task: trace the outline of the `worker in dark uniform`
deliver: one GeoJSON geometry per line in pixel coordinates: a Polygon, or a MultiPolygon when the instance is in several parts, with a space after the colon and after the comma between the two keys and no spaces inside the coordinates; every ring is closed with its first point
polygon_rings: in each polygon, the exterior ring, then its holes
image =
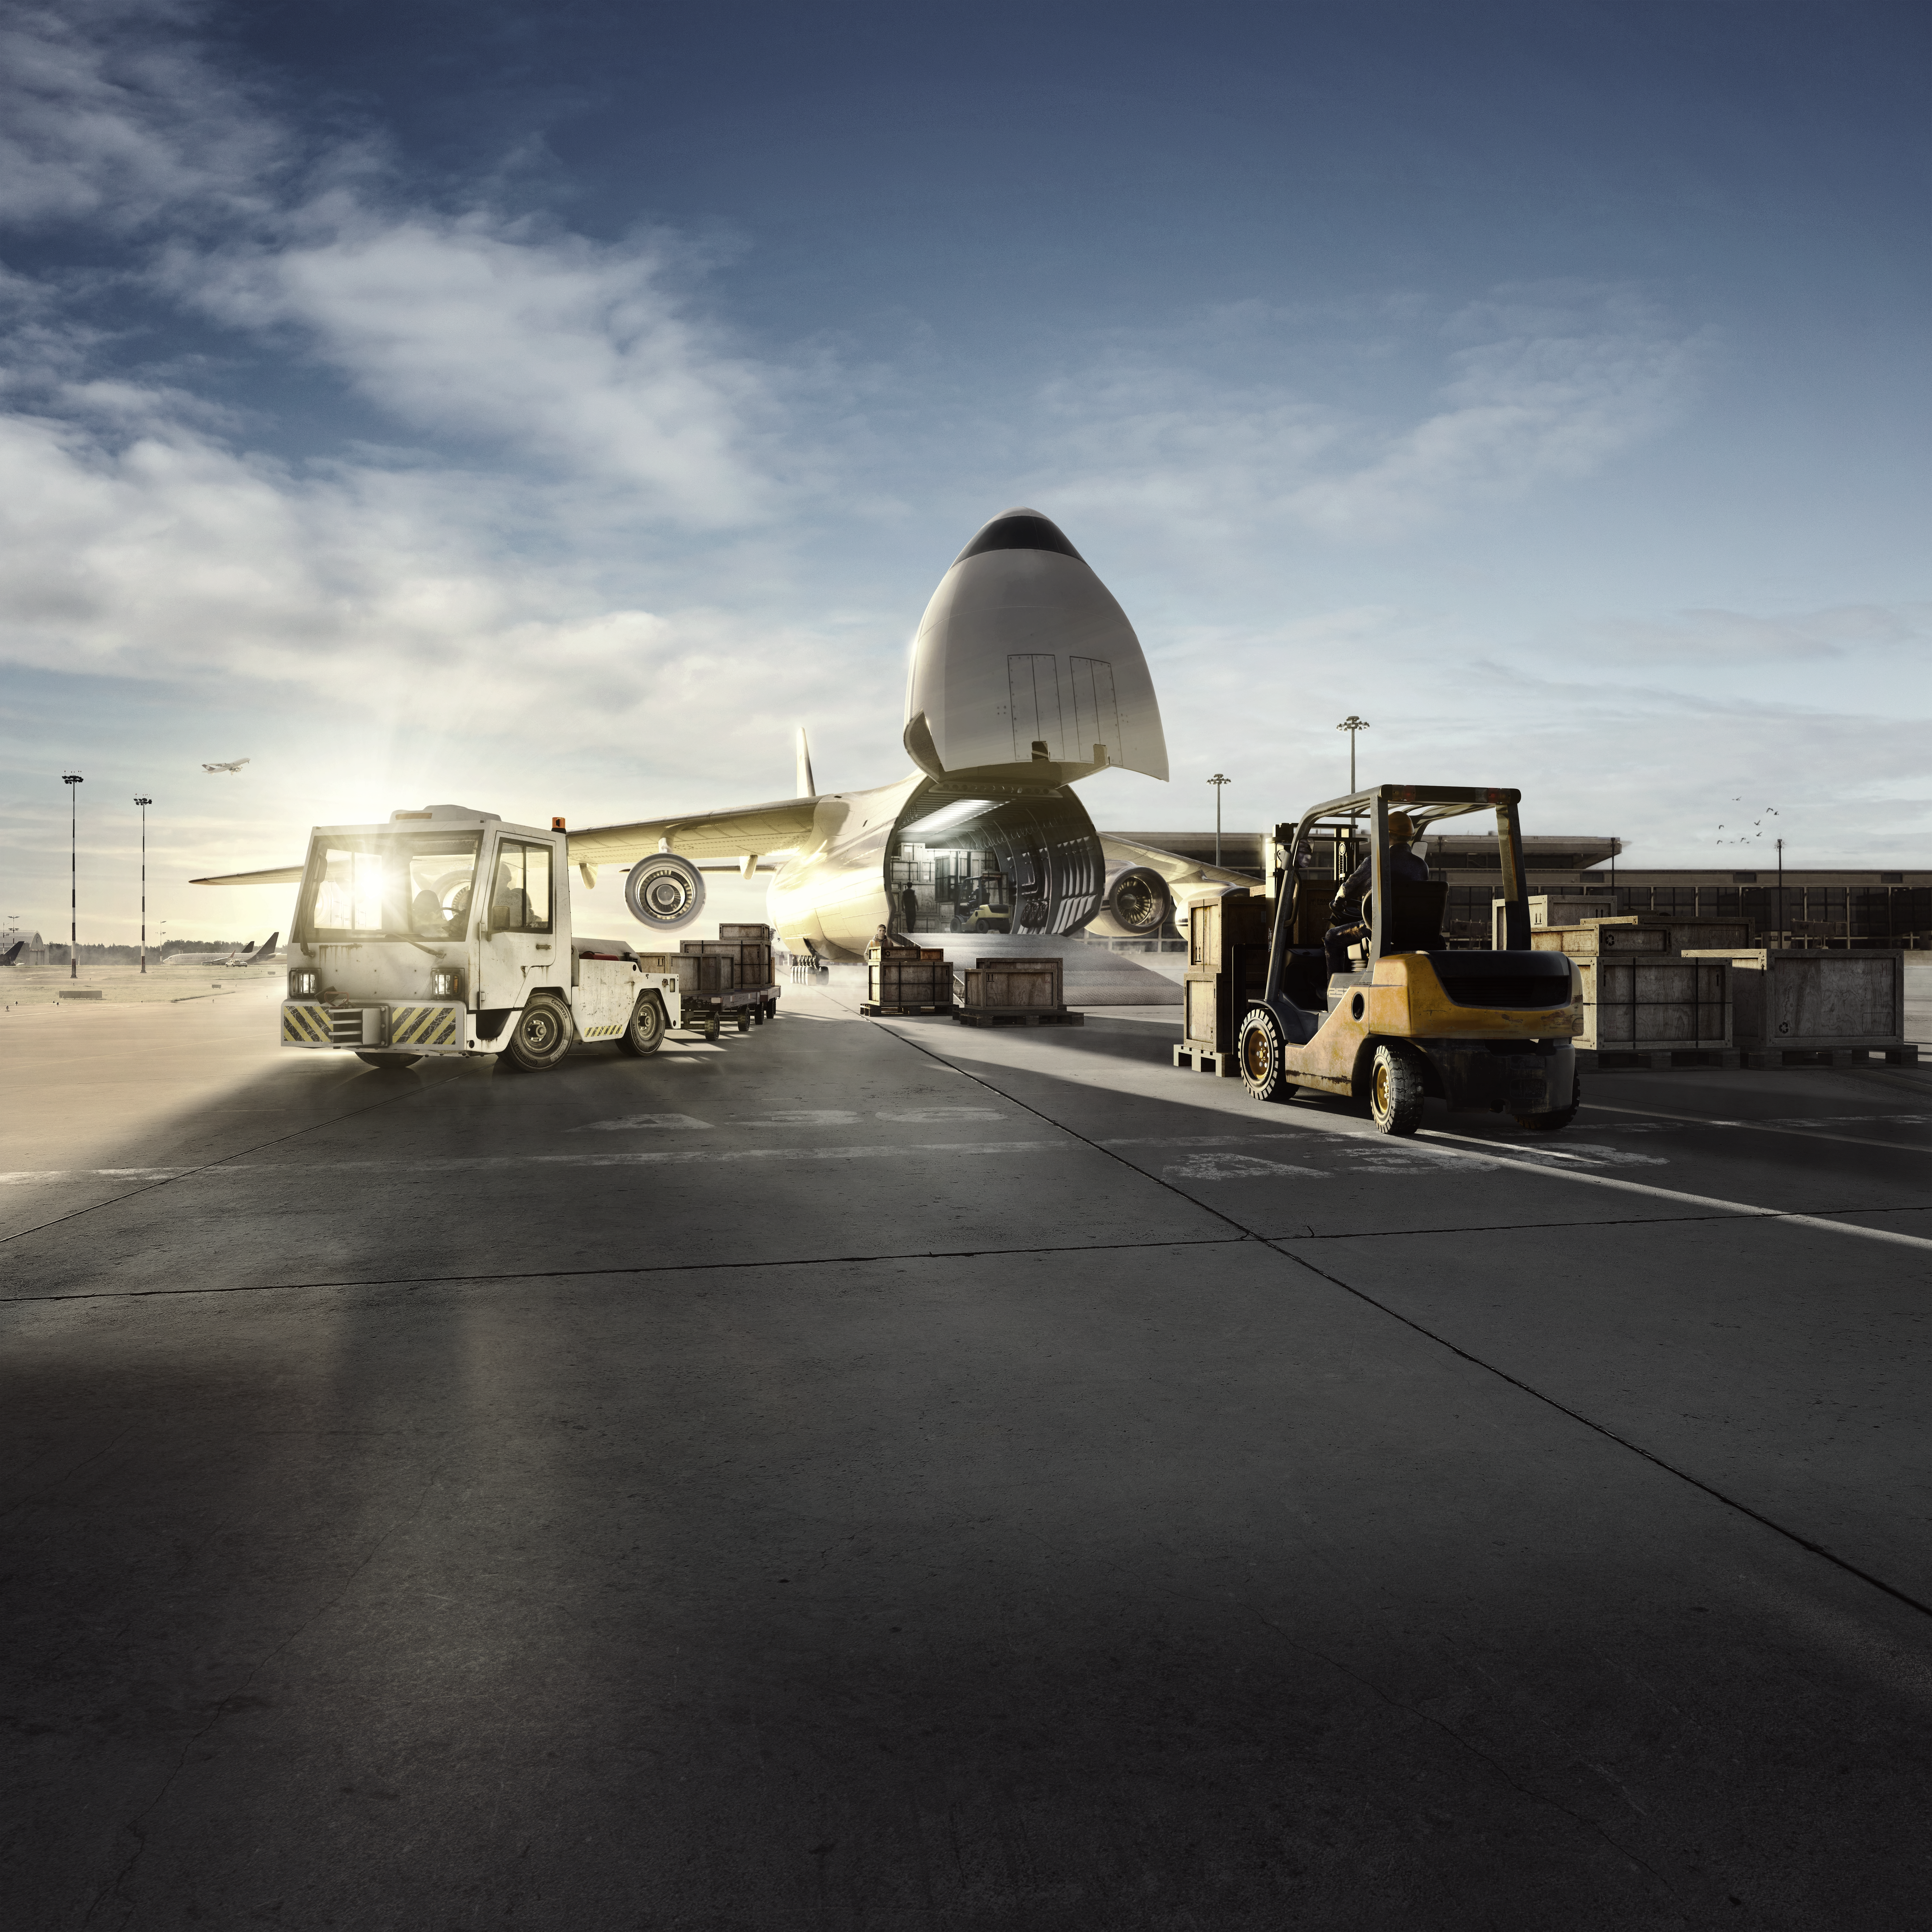
{"type": "MultiPolygon", "coordinates": [[[[1332,922],[1322,940],[1329,970],[1332,974],[1349,970],[1348,947],[1366,935],[1370,928],[1361,920],[1360,903],[1372,887],[1372,855],[1358,865],[1337,890],[1331,910],[1332,922]]],[[[1416,835],[1412,820],[1406,813],[1391,812],[1388,819],[1390,844],[1384,867],[1388,876],[1426,882],[1429,877],[1427,863],[1410,848],[1416,835]]]]}

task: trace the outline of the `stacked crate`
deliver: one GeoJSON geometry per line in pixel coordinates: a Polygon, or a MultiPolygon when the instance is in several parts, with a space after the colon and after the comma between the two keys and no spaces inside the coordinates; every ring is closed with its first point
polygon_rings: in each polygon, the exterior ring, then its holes
{"type": "Polygon", "coordinates": [[[740,952],[736,944],[723,941],[688,940],[681,943],[680,955],[696,962],[696,977],[692,990],[703,994],[730,993],[737,988],[740,952]]]}
{"type": "Polygon", "coordinates": [[[766,987],[776,984],[772,967],[772,929],[769,925],[754,923],[721,923],[718,929],[718,944],[735,947],[737,962],[736,984],[739,988],[766,987]]]}
{"type": "Polygon", "coordinates": [[[1585,1023],[1574,1042],[1583,1069],[1622,1065],[1659,1067],[1687,1064],[1734,1068],[1738,1063],[1733,1040],[1731,978],[1724,962],[1683,958],[1669,922],[1626,916],[1532,930],[1532,949],[1565,953],[1576,975],[1585,1023]]]}
{"type": "Polygon", "coordinates": [[[1189,956],[1184,980],[1184,1041],[1173,1049],[1174,1065],[1230,1078],[1238,1074],[1237,1037],[1244,1015],[1264,990],[1270,940],[1274,902],[1262,895],[1239,891],[1195,901],[1190,904],[1188,932],[1189,956]]]}
{"type": "Polygon", "coordinates": [[[944,951],[885,941],[867,949],[868,996],[860,1010],[866,1016],[950,1012],[953,1008],[953,974],[944,951]]]}
{"type": "Polygon", "coordinates": [[[1869,1064],[1874,1053],[1892,1064],[1916,1065],[1919,1048],[1904,1038],[1904,952],[1891,950],[1737,949],[1686,956],[1706,965],[1724,965],[1732,976],[1736,1036],[1745,1066],[1764,1069],[1808,1064],[1844,1066],[1869,1064]]]}
{"type": "Polygon", "coordinates": [[[1057,956],[1037,958],[981,958],[964,975],[964,1000],[955,1017],[963,1024],[982,1026],[1005,1023],[1066,1025],[1084,1024],[1084,1015],[1069,1011],[1064,1001],[1064,962],[1057,956]]]}

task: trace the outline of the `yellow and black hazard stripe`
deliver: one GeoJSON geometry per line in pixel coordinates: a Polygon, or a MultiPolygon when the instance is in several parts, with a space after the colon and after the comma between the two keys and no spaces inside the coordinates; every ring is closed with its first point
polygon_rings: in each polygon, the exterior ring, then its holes
{"type": "Polygon", "coordinates": [[[420,1048],[460,1046],[460,1022],[464,1009],[450,1005],[398,1006],[392,1012],[389,1043],[392,1048],[412,1047],[420,1048]]]}
{"type": "Polygon", "coordinates": [[[283,1006],[281,1039],[284,1043],[308,1046],[330,1046],[332,1042],[331,1016],[327,1007],[320,1005],[286,1003],[283,1006]]]}

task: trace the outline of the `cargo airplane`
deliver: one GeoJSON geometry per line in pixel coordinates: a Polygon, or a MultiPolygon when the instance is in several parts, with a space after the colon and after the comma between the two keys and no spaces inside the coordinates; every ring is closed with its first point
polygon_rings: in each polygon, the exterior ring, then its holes
{"type": "MultiPolygon", "coordinates": [[[[704,870],[770,871],[770,920],[790,950],[833,962],[857,960],[879,932],[1004,932],[1017,935],[1154,937],[1174,912],[1178,888],[1251,885],[1254,878],[1096,829],[1072,784],[1114,767],[1166,781],[1169,770],[1159,706],[1140,642],[1120,605],[1058,526],[1036,510],[1016,507],[987,522],[954,560],[929,601],[912,646],[902,742],[914,772],[876,788],[829,794],[816,789],[804,732],[799,733],[796,796],[761,804],[569,831],[568,855],[590,888],[604,868],[625,872],[624,898],[634,916],[652,933],[670,936],[696,919],[705,902],[704,870]]],[[[296,883],[298,866],[208,879],[206,884],[296,883]]]]}

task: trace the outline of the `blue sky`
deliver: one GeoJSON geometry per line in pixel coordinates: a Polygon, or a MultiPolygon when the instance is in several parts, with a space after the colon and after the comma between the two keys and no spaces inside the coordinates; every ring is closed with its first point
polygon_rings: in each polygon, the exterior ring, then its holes
{"type": "Polygon", "coordinates": [[[8,343],[0,437],[3,910],[64,927],[66,768],[82,771],[82,937],[132,933],[135,792],[153,794],[153,916],[180,933],[272,924],[286,898],[190,892],[189,874],[295,856],[308,826],[442,798],[581,824],[785,794],[794,723],[811,728],[821,784],[896,778],[905,648],[932,586],[974,527],[1021,502],[1054,516],[1122,600],[1146,644],[1167,720],[1173,782],[1108,774],[1082,788],[1103,826],[1184,828],[1212,822],[1209,772],[1229,773],[1229,823],[1258,826],[1339,788],[1347,712],[1365,714],[1364,776],[1520,784],[1529,830],[1620,832],[1633,863],[1746,863],[1717,840],[1736,801],[1777,806],[1792,864],[1932,862],[1926,754],[1928,14],[1907,5],[1752,4],[892,8],[89,4],[0,8],[0,298],[8,343]]]}

